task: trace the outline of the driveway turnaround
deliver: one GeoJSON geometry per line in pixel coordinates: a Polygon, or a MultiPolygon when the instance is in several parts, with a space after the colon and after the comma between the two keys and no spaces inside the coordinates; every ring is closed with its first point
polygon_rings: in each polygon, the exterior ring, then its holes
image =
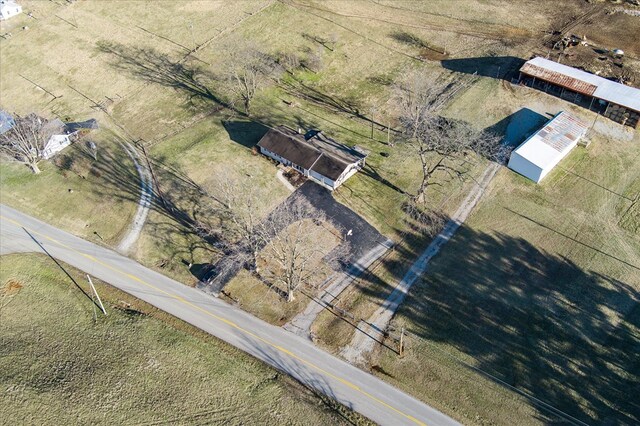
{"type": "Polygon", "coordinates": [[[264,322],[246,313],[196,289],[188,287],[151,270],[113,251],[81,239],[8,207],[0,204],[0,255],[15,252],[46,252],[51,256],[81,270],[163,310],[248,353],[296,379],[305,385],[325,395],[382,425],[457,425],[458,423],[438,411],[369,374],[319,349],[307,340],[264,322]]]}

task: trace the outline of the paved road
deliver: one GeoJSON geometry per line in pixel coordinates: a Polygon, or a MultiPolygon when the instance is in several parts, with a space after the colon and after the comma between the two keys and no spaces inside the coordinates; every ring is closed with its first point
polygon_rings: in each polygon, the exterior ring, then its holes
{"type": "Polygon", "coordinates": [[[306,385],[333,398],[348,407],[381,424],[388,425],[416,424],[437,425],[454,425],[459,424],[438,411],[365,372],[315,347],[311,342],[279,328],[268,324],[246,313],[200,291],[183,285],[114,252],[76,237],[8,207],[0,204],[0,254],[46,250],[53,257],[88,273],[185,321],[217,337],[292,376],[306,385]],[[29,235],[39,242],[40,247],[29,235]]]}

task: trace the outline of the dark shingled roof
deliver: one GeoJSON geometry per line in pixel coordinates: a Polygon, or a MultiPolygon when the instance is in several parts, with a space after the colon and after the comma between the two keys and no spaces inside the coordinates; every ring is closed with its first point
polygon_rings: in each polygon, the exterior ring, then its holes
{"type": "Polygon", "coordinates": [[[311,146],[305,143],[304,138],[292,130],[282,126],[269,130],[258,143],[259,146],[268,150],[308,170],[318,158],[319,152],[311,146]]]}
{"type": "Polygon", "coordinates": [[[363,153],[356,151],[325,136],[320,132],[308,133],[304,136],[285,126],[280,126],[268,131],[262,139],[258,142],[258,146],[276,154],[303,168],[312,170],[332,180],[337,180],[349,165],[357,162],[366,157],[363,153]]]}
{"type": "Polygon", "coordinates": [[[337,180],[344,171],[349,165],[349,163],[340,160],[331,156],[324,154],[322,154],[313,166],[312,170],[335,181],[337,180]]]}

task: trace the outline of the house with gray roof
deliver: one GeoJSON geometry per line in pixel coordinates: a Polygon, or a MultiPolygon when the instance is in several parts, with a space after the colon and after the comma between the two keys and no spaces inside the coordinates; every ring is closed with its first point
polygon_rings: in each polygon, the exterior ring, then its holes
{"type": "Polygon", "coordinates": [[[0,135],[10,130],[15,124],[15,122],[12,116],[7,112],[3,110],[0,110],[0,135]]]}
{"type": "Polygon", "coordinates": [[[268,131],[257,144],[259,149],[262,154],[296,170],[308,178],[329,189],[333,190],[337,188],[365,165],[367,154],[364,150],[356,147],[351,148],[328,137],[319,131],[310,131],[303,135],[285,126],[279,126],[268,131]]]}

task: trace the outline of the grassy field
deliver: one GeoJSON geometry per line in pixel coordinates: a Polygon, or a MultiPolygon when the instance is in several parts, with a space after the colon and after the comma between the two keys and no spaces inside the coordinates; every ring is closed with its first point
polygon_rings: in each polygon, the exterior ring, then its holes
{"type": "Polygon", "coordinates": [[[423,281],[415,287],[396,318],[396,326],[405,325],[411,334],[407,354],[402,360],[388,350],[380,353],[376,362],[392,382],[458,416],[464,423],[504,423],[535,424],[557,421],[558,416],[510,392],[485,377],[452,361],[451,355],[587,423],[633,424],[640,420],[640,408],[630,395],[639,386],[640,368],[636,354],[640,348],[640,237],[637,199],[640,188],[640,164],[637,147],[639,136],[631,140],[596,138],[588,148],[578,148],[539,186],[505,169],[500,172],[477,210],[431,265],[423,281]]]}
{"type": "Polygon", "coordinates": [[[47,222],[80,236],[96,242],[115,245],[126,230],[134,214],[139,193],[138,177],[131,160],[118,143],[119,137],[107,130],[102,129],[91,132],[90,137],[98,147],[98,157],[95,161],[82,142],[74,144],[53,160],[41,162],[42,173],[37,175],[32,174],[28,167],[14,163],[0,163],[0,180],[1,202],[26,212],[47,222]]]}
{"type": "Polygon", "coordinates": [[[258,361],[180,321],[105,284],[95,283],[108,312],[107,318],[101,315],[95,320],[91,301],[82,293],[89,291],[84,275],[65,266],[79,287],[47,257],[36,255],[10,255],[0,258],[0,381],[3,391],[0,395],[0,415],[4,424],[105,424],[169,422],[179,424],[342,424],[363,422],[346,411],[323,399],[258,361]]]}
{"type": "MultiPolygon", "coordinates": [[[[420,167],[401,144],[387,145],[387,126],[395,127],[389,96],[391,84],[409,68],[421,68],[429,78],[464,81],[468,86],[448,105],[445,114],[504,134],[526,107],[543,116],[567,109],[591,122],[593,117],[576,107],[528,89],[509,87],[496,78],[510,65],[513,56],[526,58],[539,51],[542,36],[582,13],[588,5],[580,0],[565,1],[560,11],[554,2],[524,0],[517,2],[464,0],[453,2],[375,1],[244,1],[232,2],[118,2],[118,8],[104,2],[21,2],[37,19],[23,15],[0,24],[0,33],[12,32],[12,37],[0,39],[0,88],[2,109],[24,113],[32,111],[72,119],[98,118],[102,129],[93,136],[104,146],[104,160],[93,165],[77,146],[35,177],[19,166],[0,164],[1,200],[84,237],[116,245],[134,212],[138,178],[118,141],[139,141],[148,148],[160,187],[183,216],[177,218],[156,202],[132,257],[189,285],[197,280],[184,264],[203,265],[220,254],[195,234],[183,217],[194,217],[203,193],[214,191],[217,177],[226,174],[259,188],[265,212],[285,198],[288,192],[276,179],[273,165],[250,150],[268,126],[286,124],[294,128],[317,128],[350,145],[358,144],[371,151],[365,168],[334,193],[337,199],[359,213],[383,233],[401,244],[341,297],[339,305],[364,319],[376,308],[431,238],[413,233],[401,206],[416,185],[420,167]],[[258,94],[253,103],[251,120],[229,107],[221,76],[238,39],[253,42],[268,54],[295,53],[302,59],[315,52],[322,66],[315,72],[300,69],[258,94]]],[[[637,303],[638,227],[638,144],[619,139],[608,123],[598,122],[602,135],[587,150],[579,149],[540,187],[502,170],[478,210],[438,259],[425,282],[418,286],[398,318],[419,338],[409,338],[410,351],[401,362],[388,353],[380,353],[378,374],[468,423],[546,422],[548,418],[530,403],[454,363],[441,349],[491,372],[588,422],[639,420],[617,391],[604,389],[604,379],[621,389],[626,387],[611,374],[615,348],[637,342],[637,312],[624,307],[637,303]],[[575,377],[603,370],[603,379],[581,389],[575,377]],[[611,330],[626,329],[631,338],[610,343],[611,330]],[[568,368],[555,353],[574,353],[568,368]],[[555,316],[539,318],[546,309],[555,316]]],[[[244,308],[279,325],[305,305],[303,298],[285,306],[277,295],[242,271],[230,288],[244,308]]],[[[427,209],[450,216],[472,184],[451,181],[430,190],[427,209]]],[[[335,351],[350,340],[354,327],[326,312],[313,327],[322,344],[335,351]]],[[[635,385],[631,376],[620,373],[628,388],[635,385]]],[[[486,164],[480,162],[470,175],[477,177],[486,164]]]]}

